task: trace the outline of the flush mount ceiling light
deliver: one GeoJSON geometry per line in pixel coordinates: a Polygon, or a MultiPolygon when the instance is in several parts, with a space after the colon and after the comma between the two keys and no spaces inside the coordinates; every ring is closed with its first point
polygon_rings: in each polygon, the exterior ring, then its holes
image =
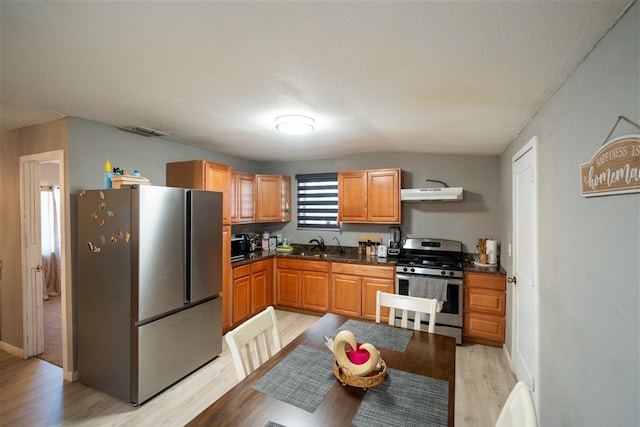
{"type": "Polygon", "coordinates": [[[285,115],[277,117],[275,120],[276,124],[276,129],[283,132],[291,134],[301,134],[310,132],[314,130],[314,126],[315,122],[312,118],[306,116],[298,115],[285,115]]]}

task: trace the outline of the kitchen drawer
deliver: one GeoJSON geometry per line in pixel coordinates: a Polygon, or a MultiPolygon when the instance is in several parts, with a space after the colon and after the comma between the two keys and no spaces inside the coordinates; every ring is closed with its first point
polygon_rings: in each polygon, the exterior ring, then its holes
{"type": "Polygon", "coordinates": [[[497,291],[506,291],[506,278],[504,275],[500,275],[472,273],[464,273],[464,283],[465,287],[482,288],[489,289],[493,289],[497,291]]]}
{"type": "Polygon", "coordinates": [[[464,315],[464,334],[472,337],[484,339],[495,342],[503,343],[505,336],[505,321],[504,317],[494,316],[478,313],[472,313],[466,312],[464,315]]]}
{"type": "Polygon", "coordinates": [[[241,277],[247,276],[251,274],[251,264],[246,264],[241,266],[235,267],[233,269],[233,278],[235,279],[241,277]]]}
{"type": "Polygon", "coordinates": [[[372,266],[360,264],[344,263],[333,262],[331,265],[331,269],[332,273],[346,274],[351,275],[371,277],[379,278],[394,279],[395,277],[395,268],[390,266],[372,266]]]}
{"type": "Polygon", "coordinates": [[[465,288],[464,293],[464,304],[465,310],[470,311],[503,316],[505,315],[506,297],[505,292],[490,290],[492,289],[476,288],[465,288]]]}
{"type": "Polygon", "coordinates": [[[277,268],[282,269],[291,269],[309,271],[313,271],[328,272],[330,269],[330,263],[325,261],[313,261],[297,259],[285,258],[276,258],[277,268]]]}

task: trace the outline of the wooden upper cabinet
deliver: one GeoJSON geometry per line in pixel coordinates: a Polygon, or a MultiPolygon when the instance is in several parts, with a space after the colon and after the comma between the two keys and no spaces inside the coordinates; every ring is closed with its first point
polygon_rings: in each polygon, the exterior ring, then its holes
{"type": "Polygon", "coordinates": [[[368,218],[369,222],[386,223],[401,223],[401,218],[400,209],[401,205],[400,196],[400,169],[387,169],[367,172],[367,186],[368,218]]]}
{"type": "Polygon", "coordinates": [[[339,197],[338,206],[338,220],[344,222],[359,222],[401,224],[401,205],[400,199],[401,169],[381,169],[375,170],[338,172],[339,197]]]}
{"type": "Polygon", "coordinates": [[[231,213],[231,221],[233,224],[240,223],[251,223],[255,222],[255,175],[253,174],[233,171],[232,175],[230,205],[231,213]]]}
{"type": "Polygon", "coordinates": [[[358,171],[356,172],[338,172],[338,192],[339,196],[338,209],[338,220],[345,222],[368,222],[367,195],[367,171],[358,171]]]}
{"type": "Polygon", "coordinates": [[[256,194],[256,222],[279,222],[290,221],[291,217],[290,200],[290,177],[277,175],[264,175],[260,174],[255,176],[256,194]]]}
{"type": "Polygon", "coordinates": [[[167,163],[166,168],[166,186],[173,187],[189,188],[215,191],[223,192],[223,224],[227,225],[231,224],[230,196],[231,174],[231,168],[230,166],[202,160],[195,160],[193,161],[167,163]]]}

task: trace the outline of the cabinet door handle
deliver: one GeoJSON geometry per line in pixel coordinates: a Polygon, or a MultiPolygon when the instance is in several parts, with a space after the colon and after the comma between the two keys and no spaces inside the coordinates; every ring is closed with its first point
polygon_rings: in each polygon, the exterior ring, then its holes
{"type": "Polygon", "coordinates": [[[508,277],[507,280],[508,283],[513,283],[515,286],[517,283],[517,281],[516,276],[510,276],[512,277],[508,277]]]}

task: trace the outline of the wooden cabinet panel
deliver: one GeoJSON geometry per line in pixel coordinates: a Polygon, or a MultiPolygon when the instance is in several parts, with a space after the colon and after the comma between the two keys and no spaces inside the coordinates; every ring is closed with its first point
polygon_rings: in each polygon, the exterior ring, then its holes
{"type": "Polygon", "coordinates": [[[291,178],[288,176],[281,176],[281,201],[280,205],[281,217],[281,221],[291,221],[291,178]]]}
{"type": "Polygon", "coordinates": [[[255,187],[256,191],[255,216],[257,222],[277,222],[290,221],[291,217],[290,212],[290,177],[277,175],[255,175],[255,187]]]}
{"type": "Polygon", "coordinates": [[[479,313],[466,312],[464,315],[464,323],[470,337],[478,338],[498,343],[503,343],[505,336],[505,321],[504,317],[492,316],[479,313]]]}
{"type": "Polygon", "coordinates": [[[341,314],[353,317],[361,317],[361,278],[356,276],[337,274],[332,273],[331,284],[331,312],[341,314]]]}
{"type": "Polygon", "coordinates": [[[329,272],[303,271],[301,275],[302,308],[312,310],[325,312],[329,311],[329,272]]]}
{"type": "MultiPolygon", "coordinates": [[[[388,293],[394,293],[395,281],[391,279],[382,279],[367,277],[362,277],[362,318],[375,321],[376,315],[376,308],[377,290],[388,293]]],[[[381,321],[386,322],[388,321],[389,311],[389,307],[381,307],[381,321]]]]}
{"type": "Polygon", "coordinates": [[[231,270],[231,249],[230,245],[231,233],[231,225],[223,226],[223,245],[222,252],[223,256],[222,263],[222,291],[221,295],[222,301],[222,327],[224,333],[232,327],[232,288],[233,287],[231,270]]]}
{"type": "Polygon", "coordinates": [[[287,258],[277,258],[276,262],[277,268],[292,269],[308,271],[330,272],[330,263],[323,261],[315,261],[299,259],[287,258]]]}
{"type": "Polygon", "coordinates": [[[251,291],[252,295],[251,300],[251,311],[253,315],[265,309],[268,305],[268,293],[270,289],[268,285],[267,270],[263,270],[256,273],[253,273],[251,279],[251,291]]]}
{"type": "Polygon", "coordinates": [[[206,180],[205,161],[201,160],[196,160],[192,161],[166,163],[166,186],[171,187],[187,188],[202,189],[206,189],[206,180]]]}
{"type": "Polygon", "coordinates": [[[464,294],[465,292],[464,306],[466,310],[483,313],[503,316],[505,315],[506,297],[505,292],[501,292],[487,289],[478,289],[466,288],[464,294]]]}
{"type": "Polygon", "coordinates": [[[338,220],[344,222],[401,223],[400,187],[401,183],[401,169],[381,169],[379,170],[356,171],[338,172],[339,197],[338,206],[338,220]]]}
{"type": "Polygon", "coordinates": [[[251,223],[255,222],[255,175],[241,172],[232,172],[232,178],[230,203],[231,207],[231,222],[235,224],[238,223],[251,223]]]}
{"type": "Polygon", "coordinates": [[[278,268],[276,271],[276,304],[279,305],[297,308],[301,308],[301,272],[297,270],[282,269],[278,268]]]}
{"type": "Polygon", "coordinates": [[[278,176],[268,175],[256,175],[256,188],[257,192],[256,209],[256,221],[275,222],[280,221],[281,217],[280,202],[281,204],[281,182],[278,176]]]}
{"type": "Polygon", "coordinates": [[[400,212],[400,171],[396,169],[387,170],[371,171],[367,173],[368,180],[367,185],[368,222],[391,223],[401,223],[400,212]]]}
{"type": "Polygon", "coordinates": [[[221,192],[223,195],[223,224],[231,224],[230,207],[230,196],[231,174],[231,170],[230,166],[209,162],[205,162],[206,184],[206,189],[208,190],[221,192]]]}
{"type": "Polygon", "coordinates": [[[338,220],[345,222],[366,222],[368,218],[367,213],[367,175],[365,171],[357,171],[353,172],[340,172],[338,175],[339,200],[338,207],[338,220]]]}
{"type": "Polygon", "coordinates": [[[466,273],[464,277],[465,283],[465,287],[483,288],[488,289],[493,289],[499,291],[506,291],[506,277],[503,275],[486,274],[478,273],[466,273]]]}
{"type": "Polygon", "coordinates": [[[506,283],[506,279],[504,275],[473,273],[464,273],[464,310],[463,339],[470,342],[478,342],[499,347],[504,343],[505,335],[506,283]]]}
{"type": "Polygon", "coordinates": [[[346,263],[333,262],[331,266],[332,273],[348,274],[352,275],[372,277],[392,279],[395,279],[395,270],[393,266],[380,266],[346,263]]]}
{"type": "Polygon", "coordinates": [[[251,313],[251,277],[249,275],[237,278],[234,278],[233,285],[233,324],[240,322],[250,317],[251,313]]]}

